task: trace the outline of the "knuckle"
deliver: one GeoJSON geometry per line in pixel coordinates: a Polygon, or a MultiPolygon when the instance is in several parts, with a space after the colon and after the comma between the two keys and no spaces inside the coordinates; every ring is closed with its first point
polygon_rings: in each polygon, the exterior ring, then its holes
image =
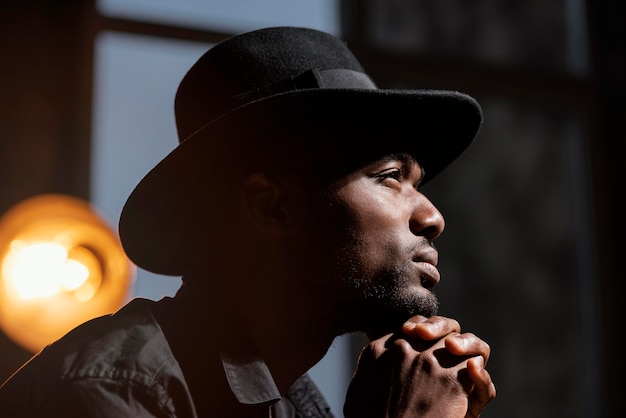
{"type": "Polygon", "coordinates": [[[409,342],[406,339],[402,338],[397,338],[393,343],[393,345],[394,351],[398,352],[404,355],[406,355],[412,352],[414,352],[413,348],[409,342]]]}
{"type": "Polygon", "coordinates": [[[458,321],[454,319],[448,318],[449,323],[452,328],[458,331],[460,331],[461,327],[459,322],[458,321]]]}
{"type": "Polygon", "coordinates": [[[434,316],[430,318],[434,324],[443,328],[445,328],[454,331],[460,331],[461,327],[460,328],[460,323],[455,319],[447,317],[441,316],[434,316]]]}

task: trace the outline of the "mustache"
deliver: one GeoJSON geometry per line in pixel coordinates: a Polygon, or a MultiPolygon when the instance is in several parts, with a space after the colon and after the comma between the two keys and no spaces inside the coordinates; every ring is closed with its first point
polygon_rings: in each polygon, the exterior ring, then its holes
{"type": "Polygon", "coordinates": [[[424,239],[419,240],[414,242],[407,246],[405,250],[410,254],[414,254],[419,252],[425,248],[434,249],[432,250],[437,250],[437,248],[432,240],[429,240],[424,238],[424,239]]]}

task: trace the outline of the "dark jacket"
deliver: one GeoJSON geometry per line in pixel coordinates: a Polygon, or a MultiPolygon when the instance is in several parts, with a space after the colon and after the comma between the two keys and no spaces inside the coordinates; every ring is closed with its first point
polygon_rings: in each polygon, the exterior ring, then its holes
{"type": "MultiPolygon", "coordinates": [[[[153,308],[168,301],[155,302],[136,298],[115,314],[94,319],[78,327],[36,355],[0,387],[0,418],[54,418],[63,417],[124,418],[161,417],[194,418],[198,417],[192,396],[180,366],[173,354],[166,338],[153,313],[153,308]]],[[[328,406],[312,381],[305,374],[273,408],[272,418],[304,418],[333,417],[328,406]]]]}

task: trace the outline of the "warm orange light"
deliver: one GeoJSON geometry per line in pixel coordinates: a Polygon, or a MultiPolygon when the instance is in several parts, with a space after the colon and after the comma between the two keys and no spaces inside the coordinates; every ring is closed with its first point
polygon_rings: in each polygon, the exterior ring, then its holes
{"type": "Polygon", "coordinates": [[[72,243],[52,242],[33,242],[29,243],[19,240],[13,240],[2,264],[2,274],[4,278],[5,291],[14,297],[23,301],[56,296],[61,292],[70,292],[79,300],[85,302],[94,296],[101,280],[100,267],[96,258],[92,252],[82,247],[66,248],[72,243]],[[74,255],[70,257],[70,249],[74,255]]]}
{"type": "Polygon", "coordinates": [[[94,211],[88,203],[73,197],[62,195],[40,195],[22,202],[14,207],[0,219],[0,326],[7,336],[30,351],[36,352],[77,325],[91,318],[115,311],[126,302],[132,282],[135,269],[125,255],[116,234],[94,211]]]}

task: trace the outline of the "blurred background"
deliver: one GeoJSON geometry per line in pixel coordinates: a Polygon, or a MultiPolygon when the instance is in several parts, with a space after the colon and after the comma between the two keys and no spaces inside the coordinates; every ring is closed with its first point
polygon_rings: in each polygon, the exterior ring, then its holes
{"type": "MultiPolygon", "coordinates": [[[[489,367],[499,393],[483,417],[619,417],[621,409],[623,361],[616,342],[623,325],[617,311],[620,249],[624,230],[620,155],[625,113],[624,2],[619,0],[309,0],[66,0],[57,2],[28,0],[0,3],[0,217],[25,200],[45,194],[59,194],[84,200],[114,232],[122,205],[139,178],[177,145],[173,111],[173,96],[183,74],[208,47],[232,34],[271,25],[307,26],[342,36],[379,87],[456,89],[474,95],[483,106],[485,120],[477,141],[466,155],[424,190],[442,211],[448,224],[439,242],[442,281],[437,290],[442,302],[441,313],[459,319],[465,331],[475,332],[491,344],[493,352],[489,367]]],[[[339,418],[345,390],[363,337],[342,336],[312,373],[339,418]]],[[[125,301],[135,297],[156,299],[173,294],[180,284],[179,278],[152,275],[137,269],[128,285],[125,301]]],[[[0,382],[36,352],[7,332],[12,313],[4,311],[5,328],[0,329],[0,382]]]]}

